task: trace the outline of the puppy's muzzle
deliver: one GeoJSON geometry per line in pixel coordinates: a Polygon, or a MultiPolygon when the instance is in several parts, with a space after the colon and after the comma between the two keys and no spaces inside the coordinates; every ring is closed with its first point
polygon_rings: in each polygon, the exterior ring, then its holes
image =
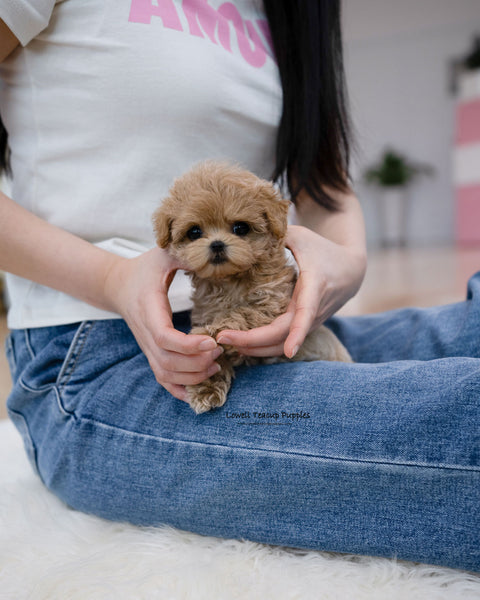
{"type": "Polygon", "coordinates": [[[226,244],[219,240],[214,240],[210,245],[210,262],[214,264],[220,264],[227,261],[226,250],[226,244]]]}

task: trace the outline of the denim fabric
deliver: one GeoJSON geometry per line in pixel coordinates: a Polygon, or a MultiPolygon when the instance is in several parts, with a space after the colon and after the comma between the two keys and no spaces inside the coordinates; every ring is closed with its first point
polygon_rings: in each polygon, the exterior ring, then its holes
{"type": "MultiPolygon", "coordinates": [[[[393,557],[480,571],[480,272],[471,278],[466,302],[430,309],[409,309],[362,317],[331,319],[328,325],[340,336],[356,362],[352,364],[328,362],[294,363],[239,368],[225,407],[197,416],[185,403],[175,399],[157,383],[131,332],[122,320],[98,321],[55,327],[13,331],[6,344],[15,385],[7,403],[10,416],[22,434],[30,461],[47,487],[72,507],[110,519],[144,525],[167,524],[199,533],[304,548],[393,557]]],[[[177,328],[188,331],[188,314],[180,314],[175,321],[177,328]]]]}

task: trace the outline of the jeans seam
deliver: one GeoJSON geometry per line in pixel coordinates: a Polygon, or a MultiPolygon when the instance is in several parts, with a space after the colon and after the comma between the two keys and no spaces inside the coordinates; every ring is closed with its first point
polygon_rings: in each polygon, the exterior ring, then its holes
{"type": "Polygon", "coordinates": [[[55,393],[55,397],[58,408],[61,414],[66,417],[72,417],[76,420],[76,415],[72,412],[67,410],[63,404],[59,388],[57,386],[53,386],[53,390],[55,393]]]}
{"type": "Polygon", "coordinates": [[[64,416],[72,416],[76,419],[76,415],[72,412],[68,411],[63,405],[57,386],[53,384],[49,384],[41,388],[37,389],[32,388],[29,386],[20,378],[18,382],[21,388],[29,393],[39,395],[48,395],[52,391],[55,393],[56,401],[60,411],[64,416]]]}
{"type": "Polygon", "coordinates": [[[299,456],[312,459],[327,461],[337,461],[346,463],[382,465],[386,466],[407,467],[474,472],[480,472],[480,467],[463,465],[436,464],[416,462],[387,460],[350,458],[337,456],[306,454],[307,453],[272,449],[268,449],[252,447],[236,446],[192,440],[186,440],[170,438],[144,433],[132,431],[116,426],[104,423],[94,419],[75,415],[78,422],[83,421],[91,423],[103,428],[115,430],[127,435],[149,438],[163,442],[189,444],[210,447],[215,447],[233,450],[238,450],[248,452],[252,451],[256,452],[271,453],[283,455],[299,456]]]}
{"type": "Polygon", "coordinates": [[[77,363],[93,325],[93,321],[84,321],[80,326],[76,332],[65,360],[56,382],[56,389],[58,390],[58,394],[61,394],[71,378],[75,370],[77,363]]]}
{"type": "Polygon", "coordinates": [[[47,384],[43,386],[38,388],[34,388],[30,386],[20,377],[18,381],[19,384],[21,388],[30,393],[37,394],[44,394],[49,392],[55,386],[52,384],[47,384]]]}
{"type": "Polygon", "coordinates": [[[36,356],[31,345],[29,333],[29,329],[25,329],[24,332],[25,344],[28,351],[32,360],[33,360],[37,357],[36,356]]]}

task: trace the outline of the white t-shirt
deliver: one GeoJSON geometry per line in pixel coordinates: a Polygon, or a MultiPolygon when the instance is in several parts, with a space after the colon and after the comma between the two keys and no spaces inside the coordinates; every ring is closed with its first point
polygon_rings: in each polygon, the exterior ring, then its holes
{"type": "MultiPolygon", "coordinates": [[[[199,161],[218,158],[234,161],[267,179],[273,171],[276,133],[281,111],[281,89],[277,67],[274,61],[261,0],[182,0],[1,0],[0,16],[23,44],[0,65],[0,105],[2,118],[9,134],[13,174],[10,195],[17,202],[44,219],[114,253],[132,258],[154,246],[151,217],[175,178],[199,161]]],[[[10,275],[6,278],[11,305],[7,321],[11,328],[35,327],[69,323],[87,319],[118,317],[46,287],[10,275]]],[[[182,272],[175,277],[169,296],[173,312],[190,308],[188,278],[182,272]]]]}

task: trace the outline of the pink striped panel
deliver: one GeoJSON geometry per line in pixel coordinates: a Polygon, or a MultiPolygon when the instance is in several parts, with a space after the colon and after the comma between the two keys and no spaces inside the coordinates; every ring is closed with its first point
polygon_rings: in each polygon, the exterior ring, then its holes
{"type": "Polygon", "coordinates": [[[456,137],[455,141],[457,146],[471,143],[480,142],[480,98],[467,102],[463,102],[458,105],[456,113],[456,137]]]}
{"type": "Polygon", "coordinates": [[[480,243],[480,183],[474,185],[458,187],[456,192],[457,220],[456,218],[457,236],[457,241],[462,244],[476,244],[480,243]]]}

